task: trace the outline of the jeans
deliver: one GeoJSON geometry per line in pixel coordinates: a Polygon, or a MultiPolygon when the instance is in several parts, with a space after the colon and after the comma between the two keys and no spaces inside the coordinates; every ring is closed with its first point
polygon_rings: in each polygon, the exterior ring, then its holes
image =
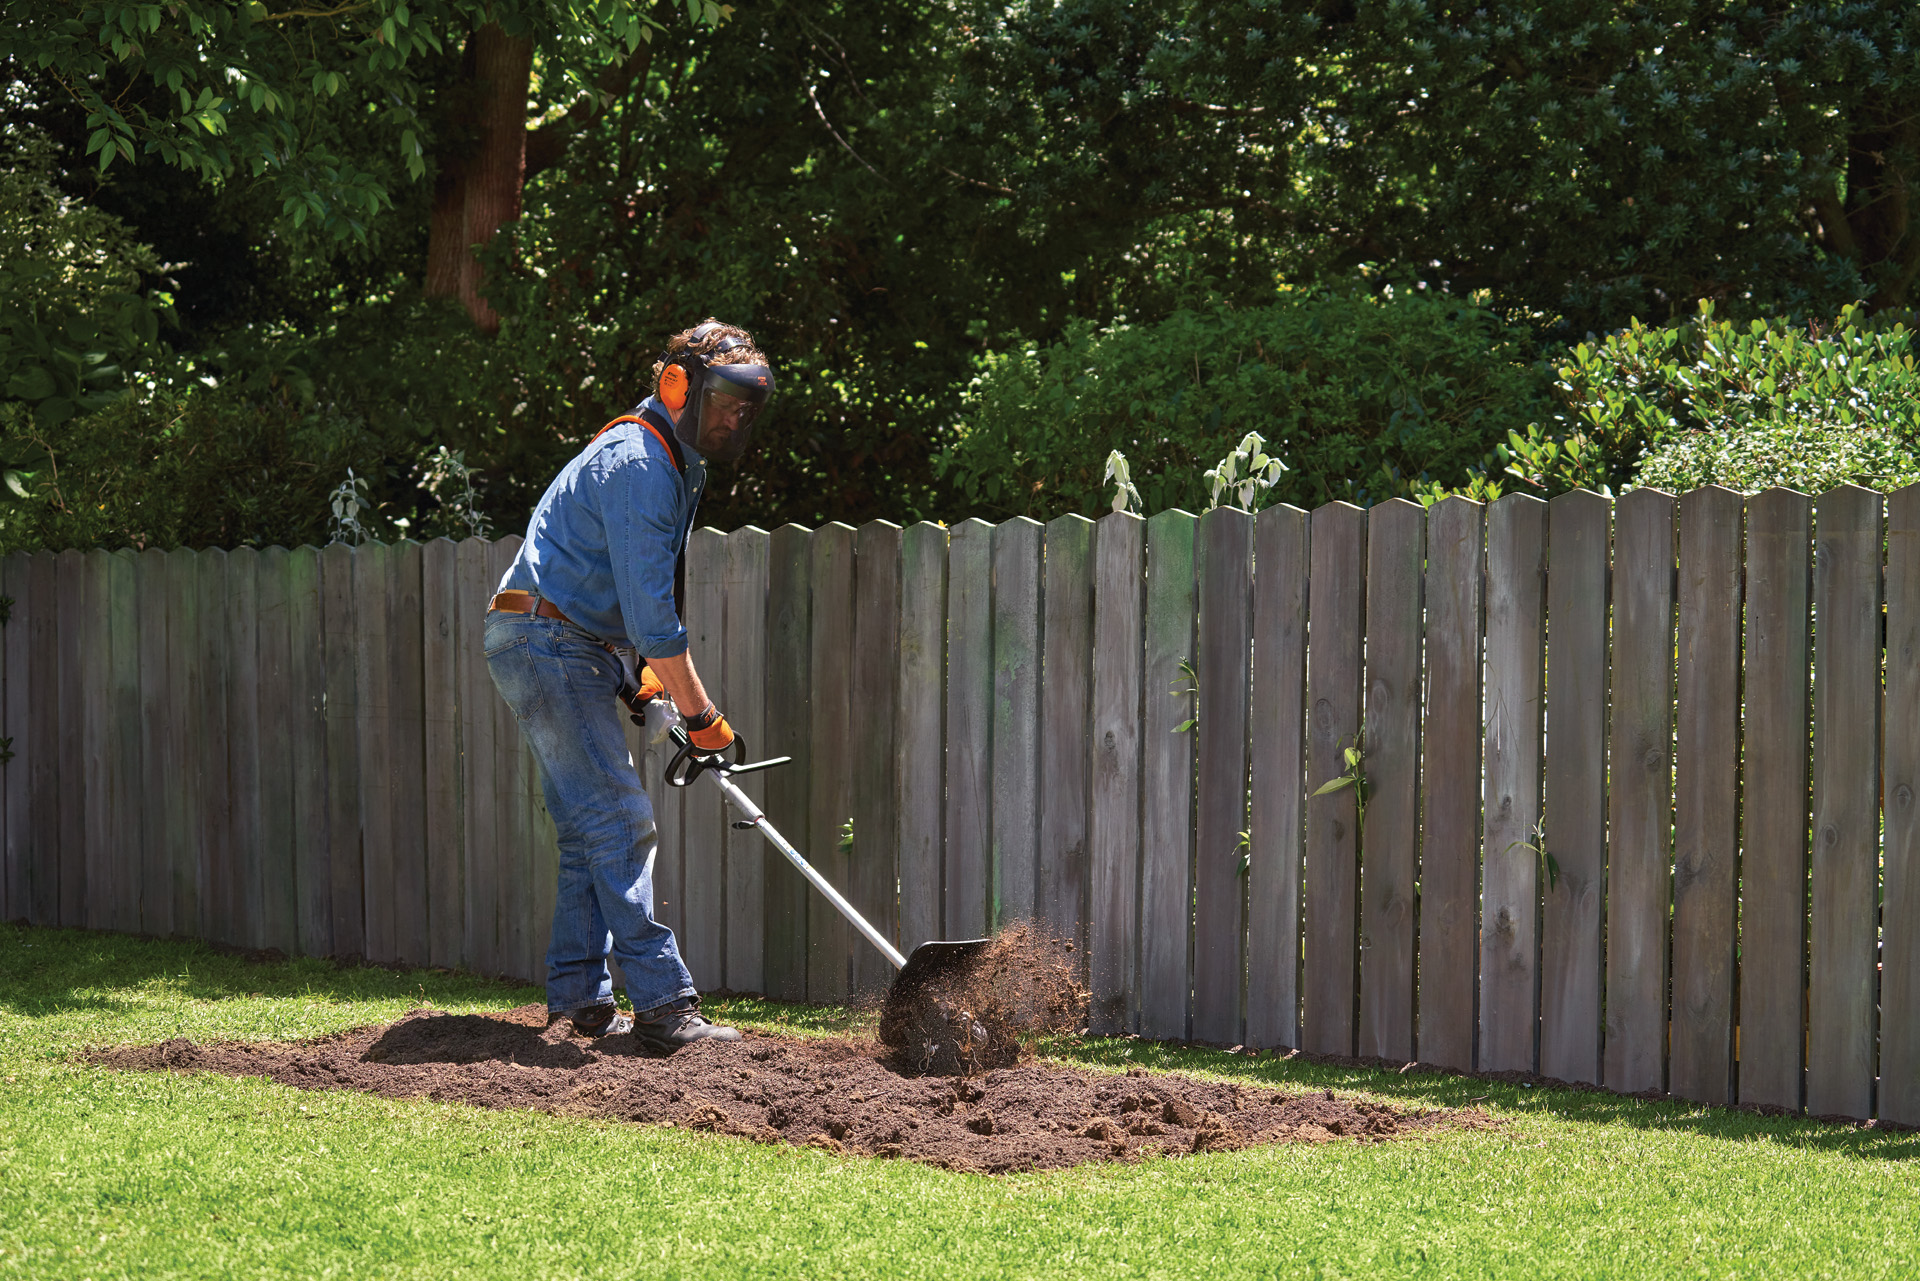
{"type": "Polygon", "coordinates": [[[622,728],[618,662],[595,638],[574,624],[530,614],[489,611],[484,634],[485,652],[494,683],[513,711],[538,761],[546,804],[557,829],[559,853],[558,889],[547,958],[549,1011],[568,1014],[612,1001],[609,951],[619,960],[634,1010],[643,1011],[697,993],[671,930],[653,919],[652,874],[658,839],[651,803],[633,767],[622,728]]]}

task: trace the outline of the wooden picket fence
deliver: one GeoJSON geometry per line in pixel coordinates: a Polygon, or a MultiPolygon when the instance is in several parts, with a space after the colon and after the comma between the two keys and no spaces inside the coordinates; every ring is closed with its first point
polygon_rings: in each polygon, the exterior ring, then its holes
{"type": "MultiPolygon", "coordinates": [[[[755,754],[796,758],[751,783],[775,822],[890,935],[907,945],[1038,916],[1083,948],[1100,1029],[1552,1076],[1614,1088],[1920,1124],[1920,820],[1920,486],[1894,494],[1701,491],[1466,502],[1081,519],[696,532],[688,550],[686,613],[700,670],[755,754]],[[1359,747],[1366,785],[1318,794],[1359,747]]],[[[538,978],[552,906],[556,850],[535,767],[484,666],[481,614],[519,539],[346,548],[17,554],[0,563],[4,626],[4,917],[538,978]]],[[[629,738],[659,814],[657,897],[700,986],[832,1002],[886,981],[886,965],[753,833],[730,830],[716,789],[668,793],[658,756],[629,738]]]]}

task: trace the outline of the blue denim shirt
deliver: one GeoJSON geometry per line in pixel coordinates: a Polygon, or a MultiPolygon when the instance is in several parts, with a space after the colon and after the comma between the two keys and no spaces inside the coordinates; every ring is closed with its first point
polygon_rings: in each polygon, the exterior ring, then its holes
{"type": "MultiPolygon", "coordinates": [[[[612,428],[582,450],[553,480],[533,513],[522,548],[496,590],[525,590],[551,601],[572,621],[612,645],[637,648],[644,657],[675,657],[688,651],[688,635],[674,604],[675,568],[693,524],[707,476],[703,459],[682,443],[686,473],[677,472],[669,452],[644,424],[627,422],[612,428]]],[[[668,414],[651,396],[644,404],[665,420],[668,414]]]]}

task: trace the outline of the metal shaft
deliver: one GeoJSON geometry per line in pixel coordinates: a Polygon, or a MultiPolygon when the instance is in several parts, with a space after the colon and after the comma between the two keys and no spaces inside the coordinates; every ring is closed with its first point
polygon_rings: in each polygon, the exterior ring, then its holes
{"type": "Polygon", "coordinates": [[[762,834],[843,916],[899,970],[906,966],[906,958],[842,896],[840,892],[809,864],[803,856],[779,834],[756,804],[721,770],[709,771],[731,803],[758,828],[762,834]]]}

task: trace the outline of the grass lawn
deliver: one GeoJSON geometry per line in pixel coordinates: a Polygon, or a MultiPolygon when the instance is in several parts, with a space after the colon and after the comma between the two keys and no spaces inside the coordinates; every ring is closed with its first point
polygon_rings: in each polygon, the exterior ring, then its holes
{"type": "MultiPolygon", "coordinates": [[[[1090,1042],[1065,1057],[1100,1066],[1144,1065],[1287,1087],[1333,1087],[1400,1102],[1459,1105],[1477,1097],[1508,1127],[1372,1146],[1309,1145],[992,1179],[699,1134],[286,1088],[258,1080],[114,1073],[75,1064],[81,1047],[168,1039],[296,1039],[387,1020],[418,1004],[471,1012],[539,1000],[538,991],[446,974],[337,969],[316,961],[256,965],[193,945],[0,925],[0,1278],[285,1277],[980,1277],[1867,1277],[1920,1275],[1920,1134],[1883,1134],[1664,1103],[1271,1062],[1122,1042],[1090,1042]]],[[[761,1002],[733,1002],[718,1013],[756,1026],[819,1027],[833,1015],[761,1002]]]]}

